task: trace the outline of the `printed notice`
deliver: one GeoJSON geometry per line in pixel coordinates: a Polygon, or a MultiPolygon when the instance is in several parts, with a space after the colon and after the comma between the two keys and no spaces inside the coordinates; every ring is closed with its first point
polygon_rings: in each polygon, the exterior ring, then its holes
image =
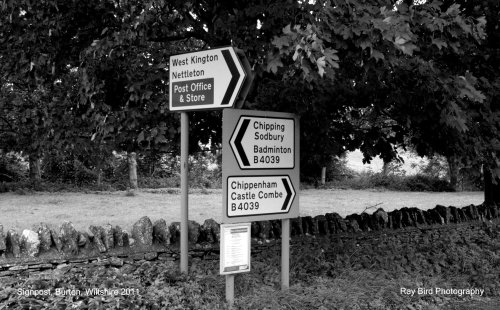
{"type": "Polygon", "coordinates": [[[221,256],[220,254],[221,259],[220,272],[221,275],[245,272],[250,272],[250,241],[251,223],[244,223],[242,224],[237,224],[221,225],[221,256]]]}

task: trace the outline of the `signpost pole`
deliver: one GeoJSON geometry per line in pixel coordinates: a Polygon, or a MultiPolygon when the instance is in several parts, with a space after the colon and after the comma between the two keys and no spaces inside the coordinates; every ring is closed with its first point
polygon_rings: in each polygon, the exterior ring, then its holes
{"type": "Polygon", "coordinates": [[[290,219],[282,219],[282,242],[281,246],[282,250],[281,261],[281,289],[286,291],[289,287],[289,268],[290,246],[290,219]]]}
{"type": "Polygon", "coordinates": [[[181,112],[181,211],[180,234],[180,270],[183,274],[188,272],[188,157],[189,135],[189,118],[187,112],[181,112]]]}
{"type": "Polygon", "coordinates": [[[233,274],[229,274],[227,275],[226,276],[226,301],[227,301],[229,305],[229,309],[233,309],[234,299],[234,281],[235,275],[233,274]]]}

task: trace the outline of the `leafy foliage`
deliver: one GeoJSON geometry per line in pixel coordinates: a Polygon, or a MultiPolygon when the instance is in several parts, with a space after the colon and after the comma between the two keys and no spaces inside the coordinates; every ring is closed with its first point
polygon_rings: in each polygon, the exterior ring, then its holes
{"type": "MultiPolygon", "coordinates": [[[[244,50],[258,77],[246,108],[294,112],[302,117],[303,164],[313,157],[323,166],[331,157],[359,147],[367,161],[378,155],[388,162],[397,157],[396,146],[413,145],[421,155],[460,155],[465,166],[486,164],[495,173],[498,160],[498,96],[500,92],[498,50],[498,2],[490,0],[474,6],[468,1],[394,1],[388,0],[358,1],[247,1],[243,2],[205,1],[88,1],[84,3],[54,0],[37,3],[23,0],[5,2],[0,9],[0,63],[1,111],[0,132],[3,148],[26,152],[40,158],[48,149],[86,154],[95,152],[110,155],[112,151],[142,151],[157,150],[177,152],[179,116],[167,111],[169,55],[224,45],[233,45],[244,50]]],[[[220,112],[195,112],[191,115],[191,151],[198,151],[198,142],[218,144],[221,138],[220,112]]]]}

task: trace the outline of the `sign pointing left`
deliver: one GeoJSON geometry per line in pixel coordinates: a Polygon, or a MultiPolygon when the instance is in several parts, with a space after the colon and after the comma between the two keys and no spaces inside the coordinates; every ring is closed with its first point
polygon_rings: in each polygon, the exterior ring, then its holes
{"type": "Polygon", "coordinates": [[[216,109],[232,107],[244,82],[246,77],[246,73],[233,47],[221,48],[171,56],[169,69],[170,73],[169,98],[170,111],[179,111],[207,109],[216,109]]]}

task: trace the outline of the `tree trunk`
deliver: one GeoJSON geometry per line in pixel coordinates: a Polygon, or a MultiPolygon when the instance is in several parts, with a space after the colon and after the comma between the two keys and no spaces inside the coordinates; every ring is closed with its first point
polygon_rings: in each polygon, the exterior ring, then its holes
{"type": "Polygon", "coordinates": [[[384,161],[383,163],[382,174],[383,176],[387,176],[389,172],[389,166],[390,162],[388,162],[384,161]]]}
{"type": "Polygon", "coordinates": [[[97,184],[98,188],[100,188],[102,184],[102,170],[100,169],[98,169],[97,174],[97,184]]]}
{"type": "Polygon", "coordinates": [[[321,184],[323,187],[326,183],[326,168],[327,167],[323,166],[321,172],[321,184]]]}
{"type": "Polygon", "coordinates": [[[132,152],[131,151],[128,155],[129,176],[129,178],[130,188],[135,189],[139,188],[138,187],[137,170],[136,152],[132,152]]]}
{"type": "Polygon", "coordinates": [[[40,167],[41,165],[39,157],[35,155],[30,154],[29,157],[29,174],[30,180],[40,180],[41,178],[41,171],[40,167]]]}
{"type": "Polygon", "coordinates": [[[458,180],[459,168],[459,163],[456,157],[452,156],[448,157],[447,158],[448,166],[449,170],[450,186],[454,191],[457,191],[458,180]]]}
{"type": "Polygon", "coordinates": [[[487,205],[500,204],[500,179],[497,175],[495,184],[493,181],[493,175],[491,169],[485,165],[483,165],[484,188],[484,200],[485,198],[484,204],[487,205]]]}

